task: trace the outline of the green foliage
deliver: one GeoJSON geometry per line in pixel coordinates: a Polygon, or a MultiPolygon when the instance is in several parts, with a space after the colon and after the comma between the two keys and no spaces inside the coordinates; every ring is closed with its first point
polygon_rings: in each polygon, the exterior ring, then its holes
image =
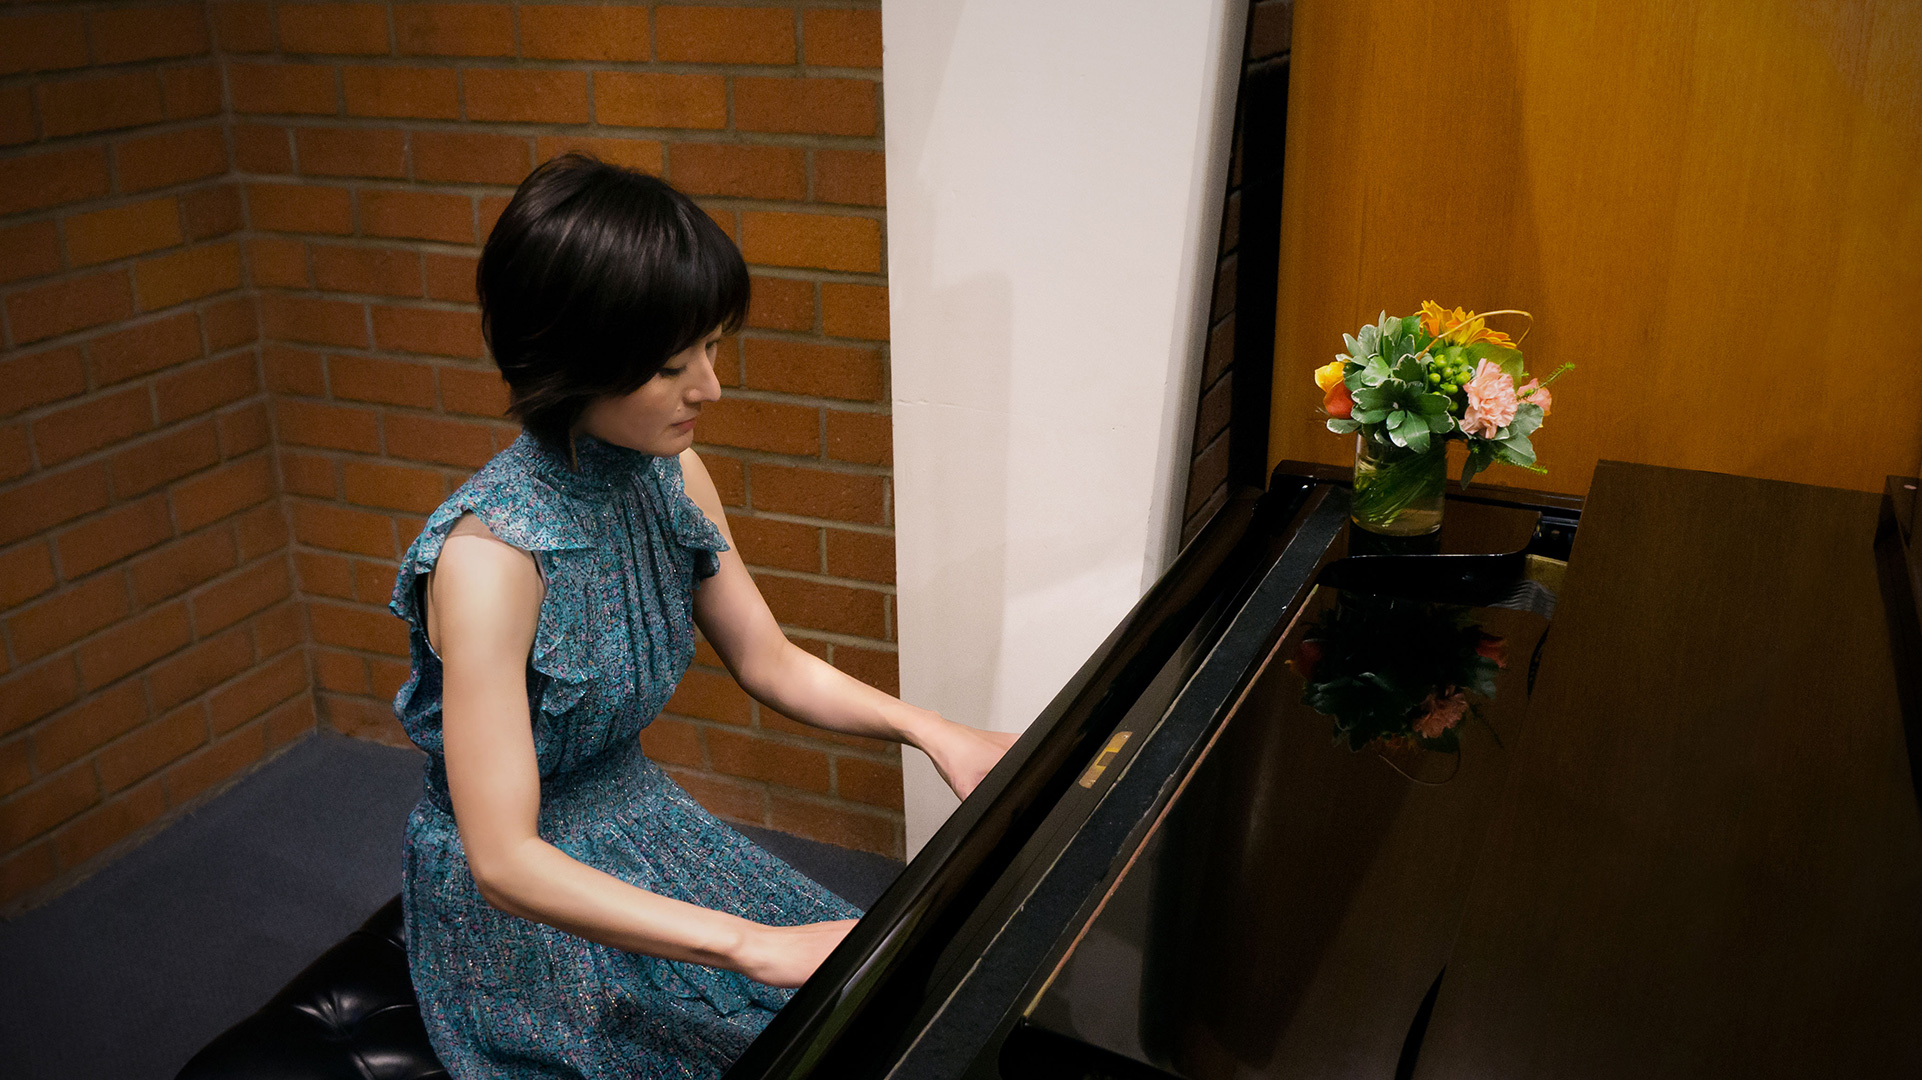
{"type": "MultiPolygon", "coordinates": [[[[1462,475],[1463,485],[1493,464],[1502,463],[1540,472],[1530,436],[1540,427],[1543,415],[1539,406],[1521,403],[1512,422],[1489,438],[1466,435],[1459,426],[1466,409],[1465,389],[1448,380],[1488,359],[1519,385],[1528,378],[1521,351],[1484,341],[1467,346],[1448,346],[1430,351],[1437,342],[1422,329],[1419,316],[1391,317],[1383,311],[1376,322],[1343,339],[1348,351],[1336,358],[1343,362],[1343,380],[1355,403],[1349,419],[1329,418],[1327,428],[1337,434],[1359,433],[1381,445],[1418,453],[1439,452],[1448,439],[1462,439],[1470,451],[1462,475]]],[[[1551,382],[1572,366],[1566,364],[1543,382],[1551,382]]]]}
{"type": "Polygon", "coordinates": [[[1384,312],[1376,324],[1365,326],[1355,335],[1343,335],[1350,352],[1344,355],[1344,380],[1356,404],[1349,423],[1338,428],[1334,420],[1329,421],[1329,430],[1344,434],[1359,430],[1380,443],[1424,453],[1457,429],[1449,397],[1433,391],[1427,379],[1430,359],[1425,352],[1433,340],[1421,328],[1418,316],[1391,318],[1384,312]]]}
{"type": "Polygon", "coordinates": [[[1487,342],[1479,342],[1463,350],[1472,367],[1484,359],[1492,361],[1505,373],[1511,376],[1518,385],[1526,379],[1521,352],[1515,349],[1503,347],[1487,342]]]}

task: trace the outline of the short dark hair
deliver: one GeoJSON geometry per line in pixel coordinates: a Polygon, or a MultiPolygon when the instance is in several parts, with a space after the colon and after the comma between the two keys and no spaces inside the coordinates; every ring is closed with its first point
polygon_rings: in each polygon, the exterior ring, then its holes
{"type": "Polygon", "coordinates": [[[510,389],[509,412],[537,437],[561,446],[586,406],[598,397],[630,393],[649,380],[669,359],[717,328],[732,334],[745,320],[750,286],[744,259],[724,231],[695,203],[660,179],[571,152],[544,163],[522,182],[483,246],[476,274],[484,337],[510,389]]]}

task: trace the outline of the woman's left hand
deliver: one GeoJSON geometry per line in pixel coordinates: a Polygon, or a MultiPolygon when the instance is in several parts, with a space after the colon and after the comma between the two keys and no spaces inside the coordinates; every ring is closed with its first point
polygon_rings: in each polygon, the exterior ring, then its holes
{"type": "Polygon", "coordinates": [[[1017,734],[982,730],[943,720],[919,741],[920,748],[927,753],[942,777],[962,800],[967,798],[1017,738],[1017,734]]]}

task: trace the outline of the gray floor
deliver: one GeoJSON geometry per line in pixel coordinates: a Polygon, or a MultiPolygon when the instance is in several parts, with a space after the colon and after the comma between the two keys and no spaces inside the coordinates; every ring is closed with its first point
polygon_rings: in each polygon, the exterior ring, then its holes
{"type": "MultiPolygon", "coordinates": [[[[307,740],[72,891],[0,927],[0,1075],[10,1080],[167,1080],[201,1045],[261,1004],[303,967],[398,891],[400,830],[419,792],[420,754],[331,735],[307,740]]],[[[870,905],[901,867],[893,860],[758,829],[743,829],[764,846],[859,907],[870,905]]]]}

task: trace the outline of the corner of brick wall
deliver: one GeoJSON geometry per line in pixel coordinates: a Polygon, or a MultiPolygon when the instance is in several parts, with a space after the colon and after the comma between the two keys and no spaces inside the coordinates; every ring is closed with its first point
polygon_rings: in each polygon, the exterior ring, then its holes
{"type": "Polygon", "coordinates": [[[231,183],[219,72],[201,3],[144,6],[46,3],[0,17],[0,586],[0,910],[15,910],[76,880],[213,790],[315,728],[301,609],[295,600],[258,357],[256,308],[243,283],[241,192],[231,183]]]}
{"type": "MultiPolygon", "coordinates": [[[[574,148],[664,176],[699,200],[741,246],[755,278],[750,324],[723,349],[726,396],[703,417],[698,446],[725,498],[732,530],[771,608],[794,639],[843,669],[892,691],[895,681],[878,4],[807,6],[297,3],[214,0],[209,9],[227,64],[236,169],[248,212],[247,279],[260,292],[264,359],[322,718],[346,733],[398,742],[389,701],[407,672],[403,627],[385,610],[397,559],[435,505],[518,431],[501,417],[506,397],[481,343],[471,281],[479,243],[517,184],[536,163],[574,148]]],[[[884,854],[903,852],[899,756],[894,746],[824,736],[753,704],[704,648],[681,690],[642,741],[688,790],[720,816],[884,854]]]]}

